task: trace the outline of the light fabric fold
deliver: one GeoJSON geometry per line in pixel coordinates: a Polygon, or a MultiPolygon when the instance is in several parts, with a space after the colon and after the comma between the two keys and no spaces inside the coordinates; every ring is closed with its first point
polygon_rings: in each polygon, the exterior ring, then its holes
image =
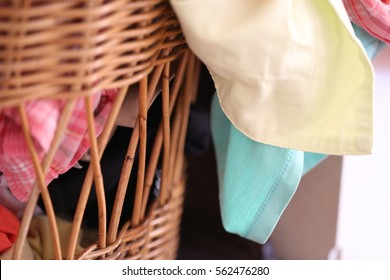
{"type": "Polygon", "coordinates": [[[194,52],[205,64],[212,75],[223,111],[236,128],[250,138],[263,143],[280,147],[327,154],[366,154],[371,152],[372,144],[372,98],[374,78],[371,64],[360,42],[355,36],[347,14],[341,1],[333,0],[302,0],[298,1],[288,0],[212,0],[170,0],[178,17],[188,44],[194,52]]]}

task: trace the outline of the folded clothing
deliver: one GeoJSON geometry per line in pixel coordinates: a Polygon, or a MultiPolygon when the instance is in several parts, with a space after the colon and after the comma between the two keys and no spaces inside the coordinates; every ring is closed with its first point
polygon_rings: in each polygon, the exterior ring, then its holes
{"type": "MultiPolygon", "coordinates": [[[[220,196],[221,213],[223,224],[226,230],[258,243],[265,243],[269,237],[296,190],[302,177],[325,159],[327,155],[277,147],[254,141],[239,131],[228,119],[224,113],[215,95],[212,104],[212,133],[217,161],[220,196]]],[[[356,36],[361,40],[368,56],[372,59],[381,48],[383,44],[355,25],[356,36]]]]}

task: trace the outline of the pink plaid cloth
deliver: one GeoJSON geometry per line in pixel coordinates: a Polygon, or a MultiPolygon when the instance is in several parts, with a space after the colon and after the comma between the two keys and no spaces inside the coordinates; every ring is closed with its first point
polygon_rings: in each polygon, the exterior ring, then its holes
{"type": "MultiPolygon", "coordinates": [[[[26,143],[24,139],[17,108],[11,108],[0,111],[0,170],[4,175],[8,182],[8,186],[15,197],[21,201],[25,201],[29,198],[36,175],[26,143]]],[[[88,136],[84,97],[80,98],[76,103],[67,127],[63,135],[60,146],[55,156],[46,178],[46,185],[54,179],[75,165],[90,146],[88,136]]],[[[57,100],[41,100],[37,101],[31,101],[26,104],[26,109],[29,121],[30,132],[34,142],[35,147],[41,160],[50,148],[61,112],[65,105],[65,101],[57,100]]],[[[95,112],[95,128],[98,135],[102,131],[104,124],[112,105],[113,100],[117,94],[117,90],[108,90],[97,93],[93,96],[93,100],[95,112]]]]}
{"type": "Polygon", "coordinates": [[[349,16],[351,21],[363,28],[369,33],[379,39],[387,43],[390,43],[390,2],[387,0],[343,0],[344,5],[349,16]]]}

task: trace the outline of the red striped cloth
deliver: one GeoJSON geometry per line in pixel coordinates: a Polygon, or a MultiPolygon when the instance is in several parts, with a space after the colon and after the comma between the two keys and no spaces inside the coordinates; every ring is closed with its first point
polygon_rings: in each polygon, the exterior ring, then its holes
{"type": "MultiPolygon", "coordinates": [[[[33,184],[35,182],[36,176],[27,146],[23,134],[17,108],[11,108],[0,111],[0,170],[6,178],[10,189],[17,199],[21,201],[26,201],[30,195],[33,184]]],[[[88,135],[84,98],[80,98],[76,103],[68,125],[58,150],[46,178],[47,184],[59,175],[65,172],[77,163],[83,154],[87,151],[90,146],[88,135]]],[[[29,121],[30,132],[40,159],[42,160],[51,145],[60,115],[61,111],[66,103],[60,100],[35,100],[26,103],[26,109],[29,121]]],[[[117,94],[117,90],[108,90],[97,93],[93,96],[93,100],[95,111],[95,128],[98,135],[102,131],[104,124],[112,105],[113,100],[117,94]]]]}
{"type": "Polygon", "coordinates": [[[351,21],[363,28],[369,33],[379,39],[387,43],[390,43],[390,0],[343,0],[344,5],[349,16],[351,21]]]}

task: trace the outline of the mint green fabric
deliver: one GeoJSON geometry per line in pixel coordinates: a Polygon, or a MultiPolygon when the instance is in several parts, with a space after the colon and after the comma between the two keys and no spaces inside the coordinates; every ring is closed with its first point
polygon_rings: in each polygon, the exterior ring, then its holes
{"type": "Polygon", "coordinates": [[[235,128],[226,117],[219,104],[218,99],[214,96],[212,104],[211,122],[213,139],[216,152],[220,190],[220,199],[221,213],[224,227],[227,231],[232,232],[259,243],[265,243],[275,226],[281,214],[294,194],[302,176],[326,157],[326,155],[309,153],[267,145],[251,140],[235,128]]]}
{"type": "Polygon", "coordinates": [[[360,40],[367,54],[370,59],[373,59],[375,56],[386,44],[380,40],[374,37],[367,32],[363,29],[354,24],[352,24],[356,37],[360,40]]]}

